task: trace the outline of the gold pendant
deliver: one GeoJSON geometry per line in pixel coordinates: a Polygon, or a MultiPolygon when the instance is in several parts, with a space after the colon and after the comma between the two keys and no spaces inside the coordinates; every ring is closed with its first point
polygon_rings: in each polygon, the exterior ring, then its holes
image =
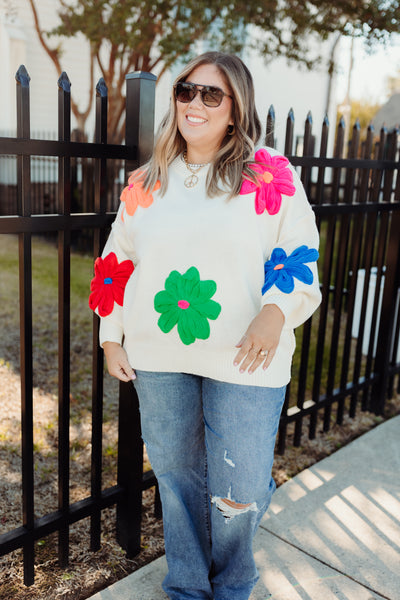
{"type": "Polygon", "coordinates": [[[184,184],[186,188],[193,188],[198,182],[198,178],[196,174],[191,174],[189,177],[184,180],[184,184]]]}

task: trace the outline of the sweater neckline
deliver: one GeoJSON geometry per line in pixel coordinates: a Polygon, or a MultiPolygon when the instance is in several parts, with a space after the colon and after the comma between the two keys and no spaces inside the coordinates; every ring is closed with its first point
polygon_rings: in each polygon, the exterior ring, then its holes
{"type": "MultiPolygon", "coordinates": [[[[183,159],[183,155],[181,152],[174,160],[171,165],[174,169],[183,179],[187,179],[192,173],[187,167],[183,159]]],[[[196,176],[198,177],[199,181],[205,179],[211,165],[211,163],[207,163],[206,165],[197,171],[196,176]]]]}

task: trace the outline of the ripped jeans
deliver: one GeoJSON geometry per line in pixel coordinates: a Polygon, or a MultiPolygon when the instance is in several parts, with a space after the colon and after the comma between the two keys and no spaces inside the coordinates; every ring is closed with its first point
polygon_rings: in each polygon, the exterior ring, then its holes
{"type": "Polygon", "coordinates": [[[275,486],[271,473],[276,435],[286,388],[266,388],[225,383],[190,374],[137,371],[134,384],[139,396],[143,437],[151,464],[158,480],[163,510],[164,534],[168,572],[162,586],[170,600],[247,600],[258,578],[252,550],[252,541],[258,525],[270,502],[275,486]]]}

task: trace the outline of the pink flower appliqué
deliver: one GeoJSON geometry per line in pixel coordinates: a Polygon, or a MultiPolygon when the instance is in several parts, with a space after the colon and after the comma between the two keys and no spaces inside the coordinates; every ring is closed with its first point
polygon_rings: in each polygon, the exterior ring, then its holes
{"type": "MultiPolygon", "coordinates": [[[[121,202],[125,202],[125,209],[128,215],[133,216],[136,210],[139,205],[145,208],[149,207],[153,202],[153,197],[152,193],[160,188],[161,184],[158,180],[152,191],[145,191],[143,187],[143,182],[140,178],[141,173],[133,173],[128,180],[128,185],[123,190],[120,197],[121,202]]],[[[123,221],[123,214],[122,219],[123,221]]]]}
{"type": "Polygon", "coordinates": [[[96,259],[94,267],[95,271],[95,276],[91,282],[91,293],[89,297],[89,306],[93,311],[97,308],[100,316],[104,317],[110,314],[113,310],[115,302],[121,306],[123,305],[124,292],[128,279],[134,270],[134,266],[131,260],[125,260],[119,263],[114,252],[110,252],[103,260],[100,256],[96,259]]]}
{"type": "Polygon", "coordinates": [[[265,149],[261,149],[255,153],[255,160],[263,164],[251,164],[251,169],[258,174],[259,185],[254,184],[252,181],[245,179],[242,184],[240,192],[241,196],[255,191],[255,208],[257,214],[262,214],[266,209],[270,215],[274,215],[278,213],[280,209],[282,200],[282,195],[293,196],[296,189],[293,183],[293,174],[288,166],[289,162],[287,158],[281,155],[271,156],[265,149]]]}

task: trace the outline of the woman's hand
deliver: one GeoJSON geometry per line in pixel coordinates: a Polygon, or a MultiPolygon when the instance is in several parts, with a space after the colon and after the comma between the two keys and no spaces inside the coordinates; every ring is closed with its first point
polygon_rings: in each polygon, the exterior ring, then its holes
{"type": "Polygon", "coordinates": [[[234,366],[240,365],[240,372],[244,372],[248,369],[249,374],[259,367],[264,360],[263,369],[267,369],[271,362],[275,354],[279,341],[285,319],[283,313],[276,304],[265,305],[257,316],[253,320],[250,324],[245,334],[236,346],[240,350],[234,360],[234,366]]]}
{"type": "Polygon", "coordinates": [[[136,376],[134,371],[130,365],[128,359],[126,352],[119,343],[112,342],[103,342],[103,348],[106,359],[108,370],[111,375],[122,381],[127,382],[136,379],[136,376]]]}

